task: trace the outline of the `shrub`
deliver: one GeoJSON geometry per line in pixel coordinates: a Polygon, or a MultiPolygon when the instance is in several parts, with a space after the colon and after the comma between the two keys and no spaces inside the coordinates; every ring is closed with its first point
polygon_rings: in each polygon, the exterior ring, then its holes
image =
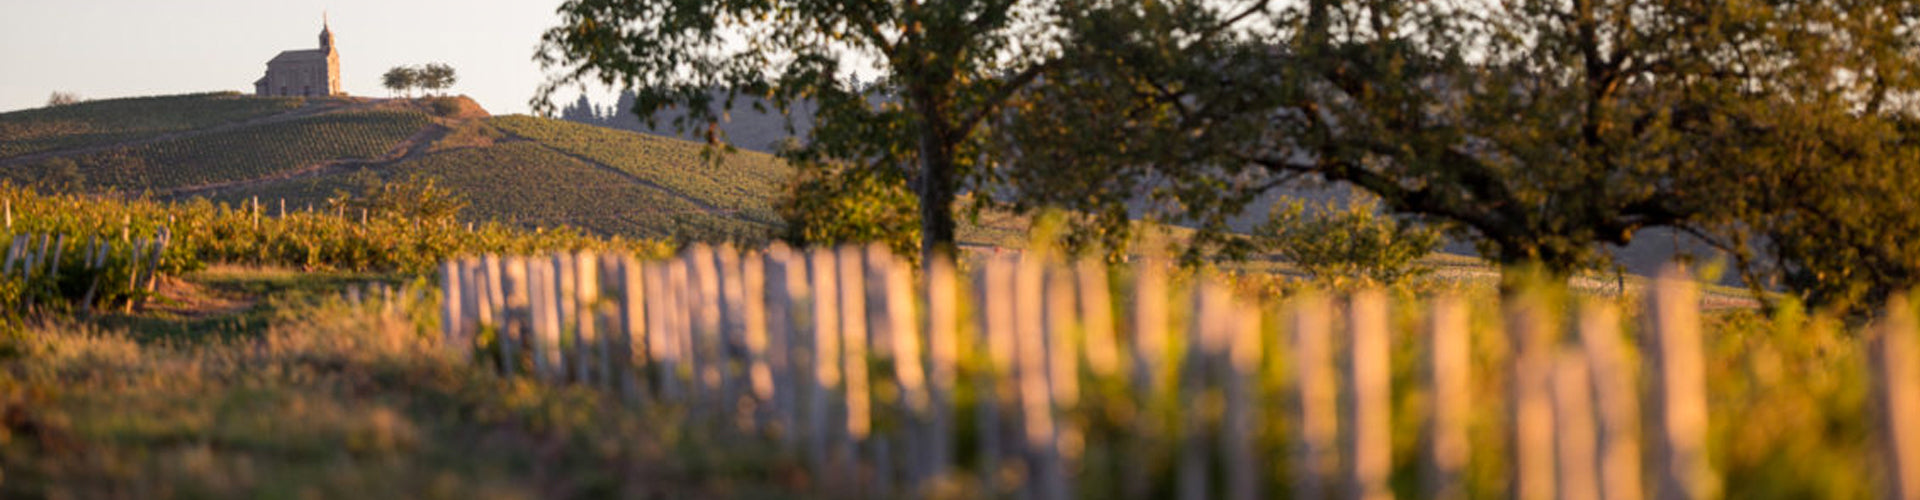
{"type": "Polygon", "coordinates": [[[1309,213],[1306,204],[1296,200],[1275,205],[1268,221],[1255,230],[1255,239],[1264,248],[1276,252],[1316,278],[1335,281],[1352,280],[1384,284],[1396,283],[1431,271],[1417,260],[1437,250],[1441,237],[1436,230],[1379,213],[1377,201],[1357,194],[1343,209],[1330,201],[1309,213]]]}
{"type": "Polygon", "coordinates": [[[795,245],[866,243],[883,243],[900,256],[917,256],[920,231],[917,198],[902,183],[879,178],[869,169],[839,169],[827,167],[803,168],[777,203],[776,210],[785,223],[782,238],[795,245]]]}

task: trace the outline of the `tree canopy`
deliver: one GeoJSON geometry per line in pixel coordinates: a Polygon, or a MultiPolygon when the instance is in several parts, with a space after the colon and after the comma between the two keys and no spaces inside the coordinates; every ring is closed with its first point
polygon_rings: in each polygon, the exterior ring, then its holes
{"type": "MultiPolygon", "coordinates": [[[[1537,262],[1564,274],[1602,261],[1601,244],[1626,245],[1641,228],[1670,227],[1700,235],[1733,252],[1753,270],[1757,255],[1773,255],[1811,298],[1832,298],[1817,275],[1834,275],[1797,248],[1851,238],[1841,228],[1865,224],[1889,229],[1915,217],[1893,205],[1875,206],[1840,194],[1846,189],[1891,190],[1914,184],[1897,126],[1899,104],[1915,90],[1916,7],[1913,2],[1695,2],[1676,0],[1474,3],[1315,0],[1303,3],[1109,2],[1082,14],[1064,44],[1063,62],[1044,74],[1050,85],[1031,89],[1033,108],[1010,118],[999,143],[1024,154],[1008,175],[1025,205],[1063,205],[1102,216],[1095,231],[1125,231],[1126,203],[1142,195],[1159,202],[1159,216],[1202,227],[1201,243],[1229,245],[1223,221],[1267,189],[1299,182],[1345,182],[1376,195],[1392,211],[1442,224],[1501,263],[1537,262]]],[[[1888,252],[1881,261],[1913,262],[1913,252],[1888,252]]],[[[1890,248],[1860,242],[1859,255],[1880,254],[1890,248]]],[[[1869,261],[1841,264],[1858,280],[1869,261]]],[[[1882,294],[1905,279],[1872,284],[1882,294]]]]}
{"type": "Polygon", "coordinates": [[[714,125],[737,96],[760,97],[782,111],[803,100],[815,105],[814,127],[801,144],[781,154],[801,168],[859,168],[878,181],[911,185],[919,202],[923,252],[934,253],[953,249],[958,192],[983,185],[993,150],[984,147],[988,126],[1016,103],[1058,52],[1050,43],[1076,2],[1045,3],[1010,0],[960,0],[936,2],[899,2],[876,0],[791,0],[692,2],[661,0],[570,0],[558,8],[562,23],[545,34],[537,59],[557,73],[534,100],[537,109],[551,111],[553,94],[570,85],[593,82],[637,91],[633,111],[645,118],[673,106],[690,111],[673,124],[682,129],[714,125]]]}

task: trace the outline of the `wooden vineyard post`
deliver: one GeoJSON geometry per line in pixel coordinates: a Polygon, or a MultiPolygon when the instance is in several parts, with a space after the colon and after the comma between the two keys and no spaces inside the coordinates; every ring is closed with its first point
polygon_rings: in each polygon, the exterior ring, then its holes
{"type": "Polygon", "coordinates": [[[1299,425],[1295,456],[1294,499],[1325,499],[1332,493],[1334,478],[1338,475],[1339,457],[1336,445],[1338,435],[1336,374],[1332,359],[1330,303],[1321,295],[1308,295],[1295,299],[1291,307],[1290,349],[1295,373],[1295,393],[1299,425]]]}
{"type": "Polygon", "coordinates": [[[442,263],[439,278],[441,283],[442,299],[442,344],[451,348],[457,348],[454,343],[457,335],[462,329],[462,323],[465,318],[462,309],[462,285],[460,281],[460,271],[458,262],[454,260],[449,260],[442,263]]]}
{"type": "Polygon", "coordinates": [[[687,249],[683,259],[687,268],[688,284],[683,299],[689,301],[691,344],[690,366],[694,375],[697,400],[694,406],[702,417],[709,417],[724,412],[720,406],[724,400],[725,373],[722,358],[720,305],[719,300],[719,279],[715,265],[715,256],[712,248],[701,243],[687,249]]]}
{"type": "Polygon", "coordinates": [[[833,392],[841,383],[841,371],[838,276],[837,257],[830,248],[815,248],[808,254],[811,274],[813,317],[812,374],[813,386],[808,396],[807,411],[809,424],[808,441],[808,454],[817,474],[825,475],[833,460],[835,427],[833,392]]]}
{"type": "Polygon", "coordinates": [[[1131,382],[1134,392],[1135,405],[1145,411],[1135,420],[1129,455],[1122,480],[1121,491],[1124,497],[1133,500],[1143,500],[1150,494],[1152,471],[1152,444],[1146,437],[1153,435],[1157,427],[1154,423],[1155,416],[1148,412],[1160,404],[1159,380],[1166,351],[1168,318],[1167,307],[1166,279],[1160,267],[1152,261],[1143,261],[1136,266],[1132,300],[1132,328],[1129,346],[1133,365],[1131,382]]]}
{"type": "Polygon", "coordinates": [[[926,328],[928,344],[927,348],[930,365],[928,372],[928,391],[931,419],[927,429],[928,453],[931,459],[925,474],[932,479],[946,475],[954,453],[951,418],[953,389],[956,380],[958,307],[954,262],[948,257],[936,254],[925,263],[925,278],[927,306],[926,328]]]}
{"type": "Polygon", "coordinates": [[[1887,310],[1868,346],[1877,420],[1885,479],[1883,498],[1903,500],[1920,499],[1920,426],[1915,419],[1920,417],[1920,354],[1920,346],[1915,343],[1916,323],[1906,297],[1895,295],[1886,304],[1887,310]]]}
{"type": "Polygon", "coordinates": [[[642,277],[643,296],[647,297],[646,329],[648,333],[646,348],[656,387],[654,392],[661,401],[677,401],[681,396],[678,380],[679,354],[677,327],[675,323],[676,312],[674,292],[671,288],[674,261],[644,263],[642,277]]]}
{"type": "Polygon", "coordinates": [[[1112,311],[1112,298],[1105,264],[1095,259],[1086,259],[1079,262],[1076,270],[1079,292],[1078,300],[1088,369],[1092,374],[1103,379],[1121,376],[1123,368],[1117,343],[1115,339],[1112,311]]]}
{"type": "Polygon", "coordinates": [[[1544,500],[1554,498],[1556,493],[1554,478],[1555,473],[1554,432],[1552,396],[1552,321],[1544,299],[1534,294],[1509,296],[1506,304],[1506,326],[1512,351],[1510,389],[1510,438],[1512,473],[1509,497],[1522,500],[1544,500]]]}
{"type": "Polygon", "coordinates": [[[739,359],[746,351],[745,331],[742,262],[739,251],[730,245],[722,245],[713,249],[713,261],[717,294],[713,296],[718,302],[716,309],[719,313],[716,365],[721,374],[721,409],[729,414],[735,414],[732,408],[749,390],[752,359],[739,359]]]}
{"type": "Polygon", "coordinates": [[[575,289],[573,308],[576,325],[573,338],[578,356],[577,377],[582,384],[597,384],[608,388],[610,361],[599,322],[600,316],[598,312],[602,289],[600,281],[600,259],[594,253],[583,251],[571,256],[575,289]]]}
{"type": "Polygon", "coordinates": [[[741,290],[735,296],[740,299],[743,340],[748,354],[748,380],[756,405],[756,415],[760,416],[758,423],[763,433],[771,427],[777,412],[785,411],[776,404],[777,388],[774,369],[769,350],[770,346],[767,317],[764,259],[759,253],[747,253],[740,258],[739,269],[741,290]]]}
{"type": "Polygon", "coordinates": [[[1575,349],[1556,353],[1551,380],[1555,426],[1556,476],[1558,500],[1597,500],[1600,487],[1596,475],[1597,466],[1594,460],[1597,448],[1594,429],[1591,384],[1587,358],[1575,349]]]}
{"type": "Polygon", "coordinates": [[[1077,339],[1078,311],[1075,305],[1077,294],[1075,288],[1076,282],[1070,268],[1049,258],[1040,272],[1045,276],[1045,285],[1042,315],[1045,319],[1043,326],[1048,356],[1048,377],[1054,415],[1055,441],[1051,446],[1050,459],[1058,463],[1052,465],[1060,477],[1054,480],[1062,484],[1060,498],[1073,498],[1074,494],[1067,473],[1080,459],[1079,448],[1083,438],[1082,431],[1073,418],[1067,417],[1079,406],[1080,396],[1078,361],[1083,352],[1077,339]]]}
{"type": "Polygon", "coordinates": [[[1348,325],[1351,331],[1348,368],[1350,372],[1347,378],[1351,401],[1349,450],[1347,454],[1352,462],[1348,487],[1352,498],[1364,500],[1379,500],[1393,497],[1387,483],[1391,468],[1390,337],[1385,293],[1370,289],[1358,292],[1350,297],[1348,325]]]}
{"type": "Polygon", "coordinates": [[[525,328],[529,322],[527,280],[525,261],[518,257],[498,258],[501,275],[496,290],[503,299],[503,319],[498,337],[502,363],[502,374],[511,377],[515,374],[519,353],[524,347],[525,328]]]}
{"type": "Polygon", "coordinates": [[[1179,372],[1179,391],[1181,420],[1177,434],[1180,442],[1176,475],[1176,489],[1179,500],[1205,500],[1213,497],[1207,472],[1210,467],[1209,452],[1204,434],[1207,428],[1206,413],[1198,410],[1202,398],[1209,390],[1207,380],[1222,350],[1222,331],[1226,324],[1231,306],[1224,303],[1226,292],[1211,276],[1201,275],[1193,289],[1193,311],[1185,348],[1185,357],[1179,372]]]}
{"type": "Polygon", "coordinates": [[[1456,500],[1465,499],[1467,494],[1463,480],[1470,447],[1467,424],[1474,407],[1471,391],[1471,378],[1469,318],[1465,304],[1459,297],[1448,295],[1436,298],[1431,305],[1428,327],[1429,346],[1426,376],[1431,402],[1429,429],[1430,436],[1423,474],[1423,491],[1426,498],[1456,500]]]}
{"type": "Polygon", "coordinates": [[[551,382],[555,380],[560,368],[555,346],[559,333],[559,320],[556,310],[555,293],[550,260],[535,258],[526,260],[526,273],[529,303],[530,326],[526,343],[529,347],[533,360],[534,373],[538,379],[551,382]]]}
{"type": "Polygon", "coordinates": [[[1643,351],[1652,392],[1650,396],[1652,420],[1649,434],[1654,439],[1650,467],[1659,481],[1654,498],[1662,500],[1715,498],[1719,489],[1705,450],[1708,419],[1698,314],[1698,288],[1680,268],[1671,266],[1662,272],[1650,297],[1649,311],[1653,323],[1643,351]]]}
{"type": "Polygon", "coordinates": [[[1015,377],[1019,390],[1029,461],[1028,486],[1032,500],[1061,500],[1069,497],[1060,458],[1054,411],[1054,393],[1049,380],[1052,373],[1049,368],[1044,316],[1044,261],[1035,251],[1022,253],[1014,280],[1015,339],[1017,343],[1018,368],[1015,377]]]}
{"type": "Polygon", "coordinates": [[[1019,393],[1014,381],[1016,351],[1015,330],[1014,260],[1007,256],[1000,255],[989,258],[980,272],[978,296],[981,307],[980,343],[986,347],[986,372],[979,380],[979,396],[975,414],[983,491],[990,496],[998,495],[1004,489],[1001,483],[1002,459],[1012,451],[1004,445],[1006,431],[1002,427],[1002,411],[1013,415],[1019,393]]]}
{"type": "Polygon", "coordinates": [[[840,348],[842,356],[841,374],[844,384],[844,401],[846,434],[850,440],[844,445],[843,452],[848,459],[849,466],[857,469],[858,460],[854,450],[869,441],[871,429],[870,391],[867,367],[869,341],[867,327],[866,287],[860,249],[854,246],[844,246],[839,249],[837,262],[841,331],[840,348]]]}
{"type": "Polygon", "coordinates": [[[1627,361],[1620,337],[1618,312],[1611,304],[1590,300],[1581,307],[1579,325],[1582,348],[1586,355],[1592,379],[1598,420],[1597,460],[1601,498],[1605,500],[1638,500],[1642,499],[1640,431],[1639,421],[1641,417],[1637,384],[1631,366],[1627,361]]]}
{"type": "Polygon", "coordinates": [[[500,331],[502,322],[498,320],[498,312],[502,305],[497,296],[498,270],[497,261],[494,256],[488,255],[471,260],[472,274],[476,281],[469,287],[476,296],[476,309],[474,313],[478,332],[493,332],[496,344],[500,341],[500,331]]]}
{"type": "Polygon", "coordinates": [[[551,255],[550,271],[553,284],[554,312],[556,316],[555,347],[560,359],[555,375],[562,380],[571,378],[575,382],[585,383],[586,364],[582,361],[579,325],[581,321],[578,312],[576,269],[573,256],[564,252],[551,255]]]}
{"type": "Polygon", "coordinates": [[[803,390],[808,384],[801,382],[812,375],[806,371],[811,366],[810,357],[811,346],[804,344],[808,339],[803,336],[797,306],[806,300],[803,260],[790,248],[776,242],[764,255],[767,341],[769,370],[772,374],[774,397],[773,404],[777,411],[777,422],[784,450],[790,452],[798,451],[801,422],[799,404],[803,390]]]}
{"type": "Polygon", "coordinates": [[[618,291],[616,341],[613,357],[616,384],[624,398],[629,401],[638,401],[642,399],[641,388],[635,379],[641,376],[639,370],[644,368],[635,366],[635,360],[644,356],[642,351],[649,342],[647,337],[648,331],[647,297],[645,293],[643,264],[630,255],[622,255],[610,262],[613,268],[608,274],[613,277],[618,291]]]}
{"type": "Polygon", "coordinates": [[[890,341],[895,384],[899,389],[901,414],[905,421],[901,453],[905,483],[903,492],[916,493],[930,466],[929,440],[927,434],[930,407],[926,380],[927,374],[923,342],[919,330],[911,268],[879,244],[868,247],[869,266],[877,271],[884,306],[886,334],[879,337],[890,341]]]}
{"type": "Polygon", "coordinates": [[[1259,486],[1262,466],[1255,453],[1256,423],[1260,421],[1258,410],[1262,405],[1254,389],[1263,357],[1260,310],[1257,303],[1249,303],[1237,300],[1228,292],[1223,301],[1228,307],[1222,312],[1226,325],[1216,334],[1222,336],[1224,359],[1217,366],[1225,398],[1225,406],[1220,443],[1225,474],[1224,498],[1232,500],[1254,500],[1262,497],[1259,486]]]}

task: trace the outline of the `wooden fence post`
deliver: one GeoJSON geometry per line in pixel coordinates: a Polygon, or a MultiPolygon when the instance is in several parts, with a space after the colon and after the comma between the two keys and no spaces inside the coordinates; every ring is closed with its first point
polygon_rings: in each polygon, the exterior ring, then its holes
{"type": "Polygon", "coordinates": [[[1148,411],[1160,404],[1160,378],[1167,349],[1168,301],[1165,276],[1156,262],[1143,261],[1136,265],[1131,308],[1133,312],[1129,350],[1133,365],[1131,382],[1136,406],[1143,410],[1136,418],[1128,457],[1122,478],[1121,491],[1123,497],[1133,500],[1142,500],[1148,497],[1151,488],[1153,443],[1147,438],[1156,431],[1155,416],[1148,411]]]}
{"type": "Polygon", "coordinates": [[[648,298],[645,294],[644,266],[630,255],[622,255],[615,260],[613,273],[619,294],[617,327],[615,331],[617,340],[613,359],[619,390],[628,401],[638,401],[642,399],[641,386],[635,382],[645,365],[635,366],[635,359],[644,357],[647,353],[643,350],[648,343],[646,326],[649,320],[646,309],[648,298]]]}
{"type": "Polygon", "coordinates": [[[1352,498],[1362,500],[1376,500],[1392,498],[1387,482],[1391,469],[1390,331],[1385,294],[1377,290],[1362,290],[1349,298],[1349,325],[1351,332],[1349,351],[1348,375],[1352,407],[1348,456],[1353,464],[1348,487],[1352,498]]]}
{"type": "Polygon", "coordinates": [[[981,483],[987,496],[996,496],[1005,489],[1001,482],[1004,457],[1015,451],[1005,446],[1007,433],[1002,426],[1002,414],[1015,414],[1019,394],[1014,377],[1017,346],[1015,335],[1014,261],[1008,256],[998,255],[988,258],[980,272],[978,294],[982,327],[978,331],[985,349],[985,372],[978,380],[980,396],[976,406],[976,434],[980,451],[981,483]]]}
{"type": "Polygon", "coordinates": [[[1586,357],[1577,350],[1569,349],[1556,353],[1551,380],[1555,426],[1556,476],[1556,492],[1560,500],[1598,500],[1598,492],[1601,486],[1596,477],[1596,449],[1590,376],[1586,357]]]}
{"type": "Polygon", "coordinates": [[[811,273],[813,317],[812,381],[814,385],[808,396],[807,413],[809,422],[808,443],[810,461],[814,464],[816,474],[826,475],[837,451],[831,448],[835,443],[832,437],[837,434],[833,398],[834,392],[841,384],[842,378],[840,368],[841,361],[839,309],[838,270],[836,254],[829,248],[815,248],[807,255],[811,273]]]}
{"type": "Polygon", "coordinates": [[[1880,445],[1886,482],[1883,486],[1883,498],[1903,500],[1920,499],[1920,426],[1915,423],[1920,416],[1920,376],[1920,349],[1915,340],[1916,324],[1909,301],[1903,296],[1895,295],[1886,304],[1886,313],[1868,346],[1871,376],[1873,380],[1876,418],[1880,433],[1880,445]]]}
{"type": "Polygon", "coordinates": [[[1610,304],[1598,301],[1588,301],[1581,307],[1579,325],[1581,340],[1591,373],[1598,417],[1598,447],[1596,454],[1599,470],[1599,486],[1602,500],[1638,500],[1642,498],[1640,431],[1639,421],[1641,417],[1637,384],[1631,366],[1627,361],[1620,336],[1618,311],[1610,304]]]}
{"type": "Polygon", "coordinates": [[[497,336],[501,362],[501,374],[510,377],[515,375],[520,346],[515,345],[520,340],[525,321],[527,303],[525,265],[519,257],[490,257],[497,276],[490,284],[491,291],[500,302],[501,306],[497,314],[499,329],[497,336]]]}
{"type": "Polygon", "coordinates": [[[1652,387],[1651,404],[1654,445],[1651,468],[1659,479],[1655,498],[1662,500],[1715,498],[1719,488],[1706,454],[1705,442],[1708,425],[1698,312],[1698,287],[1680,268],[1671,266],[1660,274],[1650,298],[1649,310],[1653,324],[1644,352],[1652,387]]]}
{"type": "Polygon", "coordinates": [[[844,384],[844,399],[846,432],[849,439],[843,448],[850,467],[857,471],[859,461],[854,450],[869,441],[871,430],[870,391],[867,366],[869,341],[867,327],[866,287],[860,249],[854,246],[843,246],[838,251],[841,333],[840,348],[842,355],[841,373],[844,384]]]}
{"type": "Polygon", "coordinates": [[[1295,299],[1291,306],[1292,323],[1290,348],[1293,358],[1298,423],[1295,465],[1301,469],[1294,472],[1294,499],[1324,499],[1330,495],[1340,464],[1336,445],[1338,434],[1336,374],[1332,360],[1330,304],[1323,296],[1310,294],[1295,299]]]}
{"type": "Polygon", "coordinates": [[[535,373],[538,378],[545,381],[554,381],[562,368],[556,346],[560,329],[555,296],[555,281],[552,275],[552,265],[549,259],[532,258],[526,260],[526,271],[530,318],[530,335],[526,342],[531,348],[535,373]]]}
{"type": "Polygon", "coordinates": [[[1254,386],[1258,383],[1263,354],[1260,307],[1256,301],[1237,300],[1230,292],[1224,299],[1228,307],[1223,311],[1226,330],[1217,333],[1223,337],[1224,360],[1218,365],[1226,403],[1220,443],[1225,469],[1225,498],[1232,500],[1254,500],[1262,497],[1260,486],[1262,460],[1255,454],[1256,424],[1262,419],[1259,410],[1263,405],[1254,386]]]}
{"type": "Polygon", "coordinates": [[[770,343],[768,330],[766,293],[765,258],[756,252],[747,252],[739,258],[740,292],[732,295],[740,299],[740,313],[742,337],[748,357],[747,378],[756,406],[757,423],[763,433],[772,427],[778,412],[785,411],[777,405],[777,389],[774,367],[769,354],[770,343]]]}
{"type": "Polygon", "coordinates": [[[1026,440],[1025,444],[1029,457],[1029,486],[1033,500],[1062,500],[1068,497],[1061,467],[1054,410],[1054,392],[1048,379],[1053,375],[1049,367],[1044,316],[1041,310],[1045,303],[1044,290],[1045,263],[1037,252],[1029,251],[1022,254],[1015,278],[1015,321],[1019,363],[1016,379],[1019,383],[1026,440]]]}
{"type": "Polygon", "coordinates": [[[442,344],[449,348],[455,348],[454,341],[459,332],[463,329],[462,322],[466,319],[462,310],[463,301],[462,296],[463,286],[460,279],[460,271],[458,261],[449,260],[442,263],[439,274],[442,294],[442,344]]]}
{"type": "Polygon", "coordinates": [[[934,255],[925,264],[925,279],[927,307],[926,328],[928,344],[927,349],[930,366],[928,370],[928,391],[931,418],[926,432],[930,458],[929,469],[923,472],[931,478],[938,478],[947,474],[955,450],[951,441],[952,429],[952,396],[956,378],[958,309],[955,272],[952,258],[942,255],[934,255]]]}
{"type": "Polygon", "coordinates": [[[1431,402],[1429,426],[1429,438],[1423,474],[1423,493],[1428,498],[1450,500],[1466,499],[1467,495],[1463,478],[1470,450],[1467,425],[1474,407],[1471,389],[1472,366],[1470,362],[1470,324],[1466,304],[1457,296],[1443,295],[1433,301],[1428,319],[1429,350],[1425,373],[1431,402]]]}
{"type": "Polygon", "coordinates": [[[1505,305],[1509,343],[1512,347],[1510,381],[1510,439],[1512,471],[1510,497],[1523,500],[1544,500],[1556,497],[1553,407],[1551,398],[1553,357],[1553,323],[1546,301],[1534,293],[1508,297],[1505,305]]]}
{"type": "Polygon", "coordinates": [[[799,404],[808,384],[801,382],[809,377],[811,345],[805,344],[809,339],[804,336],[798,306],[806,300],[804,261],[790,248],[777,242],[765,252],[765,285],[767,345],[769,369],[771,373],[781,439],[786,452],[797,452],[802,429],[799,404]]]}

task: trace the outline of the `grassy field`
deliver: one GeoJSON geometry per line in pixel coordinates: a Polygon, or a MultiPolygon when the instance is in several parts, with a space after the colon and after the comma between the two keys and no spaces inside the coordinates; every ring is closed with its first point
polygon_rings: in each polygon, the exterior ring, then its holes
{"type": "Polygon", "coordinates": [[[0,404],[6,412],[0,432],[0,497],[74,497],[363,498],[367,495],[414,498],[761,497],[784,489],[777,464],[747,448],[721,452],[672,426],[673,413],[634,411],[580,388],[554,388],[491,376],[437,348],[421,334],[404,299],[391,311],[378,299],[355,305],[341,299],[342,286],[393,279],[383,275],[303,272],[268,268],[216,267],[170,283],[168,305],[145,314],[89,320],[46,320],[7,330],[0,342],[0,404]]]}

